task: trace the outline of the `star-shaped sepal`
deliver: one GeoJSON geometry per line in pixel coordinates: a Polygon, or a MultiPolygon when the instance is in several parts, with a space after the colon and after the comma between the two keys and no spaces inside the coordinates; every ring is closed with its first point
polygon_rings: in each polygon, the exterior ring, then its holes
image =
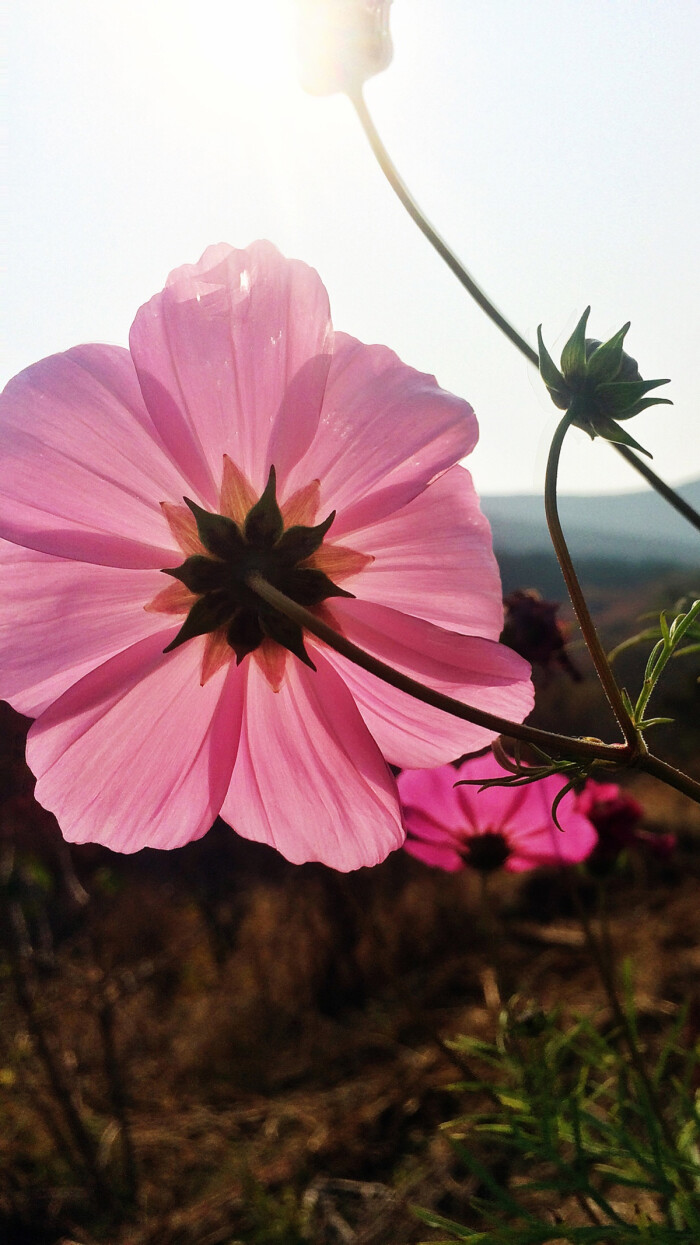
{"type": "Polygon", "coordinates": [[[208,512],[191,500],[184,499],[194,517],[200,542],[206,553],[190,555],[180,566],[163,572],[180,581],[196,598],[179,632],[164,651],[169,652],[193,637],[223,628],[228,645],[235,651],[237,664],[267,638],[285,647],[312,669],[316,669],[305,648],[302,627],[266,603],[249,587],[249,577],[256,573],[300,605],[311,609],[330,597],[353,597],[351,593],[339,587],[312,562],[335,518],[335,510],[320,524],[313,526],[294,525],[285,530],[283,516],[277,502],[275,469],[271,466],[266,488],[240,525],[227,516],[208,512]]]}
{"type": "Polygon", "coordinates": [[[590,306],[583,314],[562,352],[559,369],[555,365],[544,344],[540,326],[538,330],[539,360],[540,373],[554,403],[559,409],[572,412],[572,422],[593,437],[599,435],[612,442],[628,446],[652,457],[643,447],[618,425],[618,420],[626,420],[655,404],[673,404],[668,399],[646,396],[651,390],[670,382],[666,379],[642,380],[636,360],[623,351],[624,338],[630,326],[629,322],[605,343],[585,337],[590,306]]]}

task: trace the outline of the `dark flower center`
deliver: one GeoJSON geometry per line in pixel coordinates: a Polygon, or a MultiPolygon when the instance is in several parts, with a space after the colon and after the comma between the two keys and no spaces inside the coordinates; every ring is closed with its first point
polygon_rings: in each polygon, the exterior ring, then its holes
{"type": "Polygon", "coordinates": [[[272,465],[264,492],[248,512],[242,525],[225,516],[207,511],[188,499],[184,500],[194,516],[200,541],[207,552],[188,557],[181,566],[163,571],[184,584],[197,597],[177,635],[164,651],[170,651],[193,637],[222,629],[238,663],[268,638],[285,647],[311,668],[315,668],[304,646],[302,628],[262,600],[248,585],[249,577],[255,573],[300,605],[310,609],[332,596],[350,597],[354,595],[335,585],[325,573],[308,562],[320,547],[335,517],[335,510],[321,523],[315,526],[294,525],[285,529],[283,517],[276,499],[276,475],[272,465]]]}
{"type": "Polygon", "coordinates": [[[492,831],[488,831],[472,836],[465,840],[461,849],[461,854],[469,866],[481,872],[492,872],[502,867],[511,854],[511,849],[503,833],[492,831]]]}

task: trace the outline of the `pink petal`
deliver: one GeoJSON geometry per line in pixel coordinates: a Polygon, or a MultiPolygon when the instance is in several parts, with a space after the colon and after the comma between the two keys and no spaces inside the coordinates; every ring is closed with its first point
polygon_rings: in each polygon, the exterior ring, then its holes
{"type": "Polygon", "coordinates": [[[404,845],[404,850],[417,859],[431,867],[438,868],[448,872],[461,872],[465,867],[464,861],[458,852],[443,843],[425,843],[408,836],[404,845]]]}
{"type": "Polygon", "coordinates": [[[362,721],[347,689],[319,652],[316,674],[295,659],[288,661],[286,678],[276,694],[256,663],[248,662],[244,722],[233,778],[220,813],[242,836],[272,845],[294,864],[318,860],[342,872],[377,863],[404,841],[395,785],[387,766],[362,721]]]}
{"type": "Polygon", "coordinates": [[[354,549],[375,558],[353,590],[358,597],[425,619],[450,630],[497,640],[504,624],[500,575],[492,548],[489,522],[481,513],[470,474],[458,465],[436,480],[404,508],[372,525],[346,535],[345,539],[354,549]]]}
{"type": "Polygon", "coordinates": [[[162,649],[174,635],[174,629],[146,638],[93,671],[55,702],[31,728],[27,746],[28,763],[37,777],[36,798],[56,815],[65,837],[71,842],[100,842],[116,851],[133,852],[144,847],[173,848],[204,835],[218,813],[230,779],[240,728],[242,679],[231,663],[200,687],[201,641],[192,641],[163,657],[162,649]]]}
{"type": "Polygon", "coordinates": [[[505,866],[513,871],[521,871],[539,865],[568,865],[585,860],[599,840],[595,829],[585,816],[577,811],[575,794],[570,791],[561,800],[557,809],[557,818],[562,830],[557,829],[552,817],[552,809],[556,796],[564,788],[565,780],[559,776],[552,776],[534,783],[524,789],[528,794],[527,804],[519,816],[511,821],[507,837],[514,851],[505,866]]]}
{"type": "Polygon", "coordinates": [[[97,665],[152,633],[162,631],[170,622],[143,609],[166,581],[160,571],[121,569],[56,558],[0,541],[0,695],[21,712],[34,717],[97,665]]]}
{"type": "Polygon", "coordinates": [[[172,564],[172,539],[158,505],[162,500],[181,501],[185,484],[166,454],[144,408],[129,353],[116,347],[89,345],[47,358],[14,377],[0,398],[0,431],[3,447],[0,463],[0,536],[50,554],[117,567],[154,568],[172,564]]]}
{"type": "Polygon", "coordinates": [[[333,507],[339,512],[333,527],[333,538],[373,523],[409,503],[434,478],[472,450],[478,437],[475,417],[469,404],[440,389],[434,378],[405,366],[389,348],[377,345],[367,346],[344,334],[335,333],[332,362],[318,431],[306,454],[292,471],[287,485],[292,490],[317,477],[321,482],[321,509],[324,514],[333,507]]]}
{"type": "MultiPolygon", "coordinates": [[[[527,663],[503,645],[478,637],[458,635],[390,609],[358,600],[334,600],[333,611],[346,637],[396,669],[458,700],[520,723],[530,711],[534,697],[527,663]]],[[[372,676],[324,645],[324,653],[339,672],[352,693],[370,731],[387,759],[393,764],[410,767],[434,766],[485,745],[496,733],[428,706],[372,676]]]]}
{"type": "Polygon", "coordinates": [[[269,465],[274,462],[280,483],[308,445],[317,426],[329,364],[331,326],[327,294],[316,272],[301,262],[284,259],[269,242],[259,242],[240,252],[222,244],[208,249],[197,264],[184,266],[172,272],[164,289],[139,310],[131,330],[130,345],[146,404],[174,460],[210,509],[216,509],[224,452],[230,456],[260,495],[267,480],[269,465]]]}
{"type": "Polygon", "coordinates": [[[405,769],[398,775],[397,782],[400,798],[409,828],[414,817],[420,818],[421,832],[425,830],[426,819],[440,827],[439,832],[443,837],[457,831],[461,823],[455,786],[459,774],[452,765],[444,765],[436,768],[424,769],[405,769]]]}

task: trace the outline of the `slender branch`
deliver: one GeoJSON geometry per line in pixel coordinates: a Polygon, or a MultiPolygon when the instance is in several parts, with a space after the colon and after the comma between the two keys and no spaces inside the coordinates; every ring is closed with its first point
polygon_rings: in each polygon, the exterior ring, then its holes
{"type": "Polygon", "coordinates": [[[343,656],[379,679],[421,701],[461,719],[508,737],[519,739],[560,756],[591,761],[602,760],[616,767],[634,766],[650,773],[700,804],[700,783],[648,753],[642,753],[628,744],[608,744],[595,740],[569,737],[513,722],[461,702],[425,686],[367,653],[309,611],[275,588],[257,572],[247,577],[248,587],[274,608],[314,635],[343,656]]]}
{"type": "Polygon", "coordinates": [[[559,462],[563,441],[575,415],[573,406],[564,416],[558,425],[551,444],[547,465],[545,483],[545,509],[550,535],[572,603],[574,611],[601,683],[629,747],[635,750],[641,746],[639,734],[624,704],[620,691],[594,624],[576,574],[563,533],[559,517],[556,491],[559,462]]]}
{"type": "MultiPolygon", "coordinates": [[[[363,96],[361,91],[349,96],[373,152],[387,180],[411,218],[477,304],[534,367],[539,367],[539,354],[521,335],[492,303],[427,219],[398,173],[379,135],[363,96]]],[[[700,514],[659,477],[653,470],[628,447],[615,445],[617,451],[660,495],[696,528],[700,531],[700,514]]]]}
{"type": "Polygon", "coordinates": [[[359,90],[349,96],[375,156],[389,183],[411,218],[477,304],[528,360],[536,366],[540,366],[538,354],[525,340],[494,305],[468,272],[430,223],[413,198],[397,171],[379,135],[365,102],[362,92],[359,90]]]}
{"type": "Polygon", "coordinates": [[[423,702],[459,718],[500,734],[519,739],[565,756],[571,755],[588,760],[606,760],[616,764],[631,759],[631,751],[624,745],[607,745],[598,741],[571,738],[514,722],[469,705],[427,687],[364,651],[322,620],[275,588],[258,573],[252,573],[247,580],[248,586],[270,605],[316,636],[350,661],[394,687],[423,702]]]}

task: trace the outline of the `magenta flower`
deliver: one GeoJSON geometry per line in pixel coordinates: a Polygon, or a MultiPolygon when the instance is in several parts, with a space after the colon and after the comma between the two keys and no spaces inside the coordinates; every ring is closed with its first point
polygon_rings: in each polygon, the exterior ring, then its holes
{"type": "Polygon", "coordinates": [[[584,860],[595,846],[596,834],[589,820],[577,809],[574,795],[568,792],[559,803],[557,817],[562,829],[557,829],[552,816],[553,802],[566,783],[561,776],[550,776],[520,787],[492,787],[481,790],[475,785],[453,785],[463,779],[490,779],[508,776],[493,755],[469,758],[457,769],[449,765],[430,770],[404,772],[399,775],[398,784],[407,832],[405,850],[425,863],[449,871],[459,871],[467,865],[486,873],[501,867],[518,872],[544,865],[572,864],[584,860]]]}
{"type": "Polygon", "coordinates": [[[614,783],[599,783],[589,778],[577,799],[577,807],[592,823],[596,830],[598,838],[595,856],[601,863],[615,860],[620,852],[632,847],[646,850],[660,859],[667,859],[675,852],[676,838],[672,833],[655,833],[641,828],[644,810],[637,800],[614,783]]]}
{"type": "Polygon", "coordinates": [[[472,449],[478,432],[472,408],[403,364],[385,346],[368,346],[332,330],[326,291],[315,271],[262,241],[241,252],[220,244],[170,276],[166,288],[137,312],[129,349],[87,344],[41,361],[12,380],[0,400],[0,567],[0,695],[36,720],[29,733],[28,754],[39,802],[55,813],[69,841],[99,841],[119,851],[174,847],[205,834],[218,813],[243,836],[273,845],[292,861],[321,860],[343,870],[377,862],[403,841],[396,786],[386,763],[428,767],[483,744],[491,735],[388,688],[268,607],[246,587],[246,574],[255,570],[380,659],[462,700],[521,721],[533,703],[526,662],[496,641],[502,622],[499,579],[488,530],[467,472],[455,463],[472,449]]]}

